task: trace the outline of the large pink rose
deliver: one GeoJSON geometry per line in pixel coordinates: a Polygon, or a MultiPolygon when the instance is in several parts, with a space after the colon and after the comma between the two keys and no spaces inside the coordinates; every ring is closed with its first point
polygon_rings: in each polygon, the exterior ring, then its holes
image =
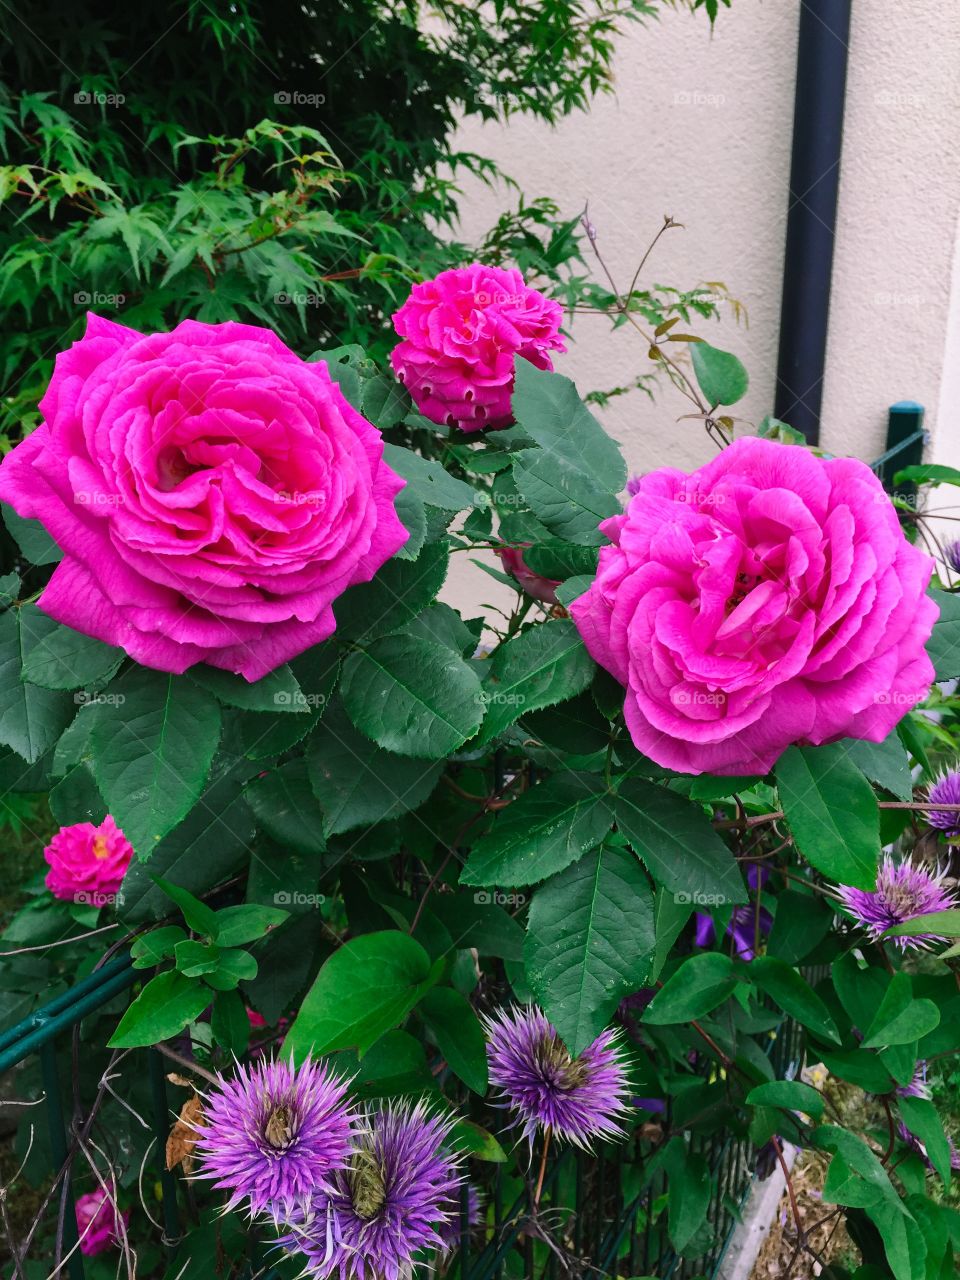
{"type": "Polygon", "coordinates": [[[23,516],[39,518],[66,554],[38,603],[50,616],[77,630],[118,646],[143,665],[178,673],[201,661],[241,674],[252,681],[331,634],[336,626],[331,604],[348,586],[369,580],[408,538],[392,504],[404,481],[382,462],[381,434],[346,402],[322,363],[305,363],[268,329],[233,323],[210,325],[185,320],[171,332],[147,336],[91,314],[84,337],[56,359],[54,375],[40,406],[44,423],[6,458],[0,468],[0,495],[23,516]]]}
{"type": "Polygon", "coordinates": [[[507,426],[513,421],[510,400],[513,387],[515,357],[519,355],[541,369],[552,370],[550,350],[565,351],[565,343],[559,333],[562,317],[561,306],[525,284],[521,272],[475,264],[442,272],[435,279],[415,285],[406,303],[392,316],[396,330],[403,340],[390,355],[394,370],[410,392],[421,413],[434,422],[470,431],[507,426]]]}
{"type": "Polygon", "coordinates": [[[739,440],[693,475],[665,468],[642,477],[625,513],[600,525],[613,544],[602,549],[596,582],[570,608],[591,655],[626,686],[625,717],[637,749],[662,766],[686,773],[764,774],[791,743],[822,744],[846,736],[880,742],[928,690],[935,673],[924,648],[939,610],[925,593],[934,562],[904,538],[893,507],[875,475],[861,462],[850,459],[822,460],[803,449],[754,438],[739,440]]]}

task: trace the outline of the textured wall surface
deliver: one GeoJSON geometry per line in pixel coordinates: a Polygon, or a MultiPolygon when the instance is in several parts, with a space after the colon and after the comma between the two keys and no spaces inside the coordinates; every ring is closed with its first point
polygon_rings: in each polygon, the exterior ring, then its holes
{"type": "MultiPolygon", "coordinates": [[[[749,325],[737,325],[731,316],[697,331],[745,360],[752,388],[738,411],[752,424],[772,409],[787,203],[800,0],[737,0],[731,11],[722,10],[712,39],[701,15],[665,11],[660,19],[623,36],[615,62],[616,93],[554,129],[519,118],[504,126],[468,122],[461,131],[462,146],[493,156],[529,196],[552,195],[572,217],[588,199],[605,258],[624,287],[665,212],[686,225],[661,240],[645,278],[685,287],[706,280],[722,280],[749,311],[749,325]]],[[[854,0],[832,305],[824,393],[822,442],[829,450],[871,458],[883,451],[889,403],[913,398],[925,404],[933,442],[928,456],[960,466],[960,259],[955,267],[960,187],[960,4],[934,5],[928,0],[854,0]]],[[[714,453],[699,424],[675,421],[686,403],[666,386],[654,404],[638,393],[616,400],[600,415],[637,471],[666,463],[691,468],[714,453]]],[[[617,385],[650,367],[638,335],[627,329],[612,334],[603,318],[577,317],[571,350],[557,365],[585,391],[617,385]]],[[[463,235],[475,240],[495,219],[507,196],[478,186],[470,188],[463,207],[463,235]]],[[[456,601],[492,599],[497,586],[460,562],[446,591],[456,601]]]]}

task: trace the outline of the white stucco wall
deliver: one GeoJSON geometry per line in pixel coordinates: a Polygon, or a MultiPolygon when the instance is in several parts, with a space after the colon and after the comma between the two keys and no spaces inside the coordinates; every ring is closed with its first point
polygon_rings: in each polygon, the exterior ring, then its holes
{"type": "MultiPolygon", "coordinates": [[[[607,261],[624,287],[666,212],[687,226],[666,234],[645,278],[684,287],[705,280],[722,280],[749,311],[749,327],[737,326],[730,316],[697,332],[742,357],[751,375],[751,390],[737,411],[752,424],[772,410],[788,190],[800,0],[737,0],[730,11],[722,9],[712,38],[702,14],[665,10],[659,20],[623,34],[615,63],[616,93],[554,128],[519,118],[504,126],[467,121],[458,140],[464,147],[494,157],[530,196],[553,195],[571,217],[588,201],[607,261]]],[[[894,400],[915,399],[925,404],[932,442],[928,457],[960,464],[960,265],[954,270],[960,195],[960,4],[942,5],[925,0],[855,0],[853,11],[845,131],[821,440],[826,449],[872,459],[884,449],[887,409],[894,400]]],[[[675,422],[686,403],[666,385],[656,404],[638,393],[615,401],[599,415],[622,445],[633,471],[669,464],[692,467],[712,456],[713,448],[697,422],[675,422]]],[[[571,350],[557,365],[585,391],[617,385],[650,367],[638,335],[627,329],[612,333],[600,317],[577,317],[571,350]]],[[[463,202],[463,236],[477,240],[509,198],[474,185],[463,202]]],[[[464,570],[462,559],[447,594],[458,602],[491,598],[496,585],[464,570]]]]}

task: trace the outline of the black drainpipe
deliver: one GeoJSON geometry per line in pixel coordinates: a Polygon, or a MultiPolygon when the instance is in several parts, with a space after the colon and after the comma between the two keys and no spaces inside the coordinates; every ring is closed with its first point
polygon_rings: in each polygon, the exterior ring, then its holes
{"type": "Polygon", "coordinates": [[[839,182],[850,22],[851,0],[805,0],[801,3],[791,171],[775,405],[775,416],[802,432],[810,443],[818,442],[839,182]]]}

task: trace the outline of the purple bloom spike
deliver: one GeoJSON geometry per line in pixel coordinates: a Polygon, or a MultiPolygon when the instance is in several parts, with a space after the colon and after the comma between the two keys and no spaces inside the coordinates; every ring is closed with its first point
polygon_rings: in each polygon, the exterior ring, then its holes
{"type": "Polygon", "coordinates": [[[330,1194],[315,1196],[309,1213],[291,1222],[291,1231],[278,1243],[307,1257],[307,1274],[321,1280],[412,1280],[416,1263],[427,1259],[430,1252],[443,1253],[448,1246],[450,1226],[457,1213],[460,1180],[457,1157],[443,1149],[453,1122],[428,1112],[423,1103],[416,1105],[395,1105],[372,1115],[358,1139],[347,1169],[336,1174],[330,1194]]]}
{"type": "Polygon", "coordinates": [[[607,1029],[578,1057],[573,1059],[553,1027],[537,1007],[505,1009],[485,1020],[490,1080],[517,1113],[524,1137],[532,1141],[538,1126],[586,1150],[595,1139],[609,1139],[623,1137],[622,1121],[628,1112],[629,1088],[621,1043],[616,1032],[607,1029]]]}
{"type": "MultiPolygon", "coordinates": [[[[960,804],[960,772],[952,771],[946,773],[931,786],[928,793],[928,802],[946,804],[960,804]]],[[[946,835],[949,840],[957,840],[960,836],[960,810],[933,810],[926,813],[927,821],[946,835]]]]}
{"type": "MultiPolygon", "coordinates": [[[[878,872],[876,889],[868,891],[841,885],[836,892],[841,902],[871,938],[878,939],[887,929],[918,916],[955,908],[959,905],[955,893],[943,886],[945,871],[934,873],[911,861],[896,863],[889,855],[883,859],[878,872]]],[[[924,933],[918,921],[918,933],[894,939],[900,947],[926,947],[935,942],[946,941],[941,935],[924,933]]]]}
{"type": "Polygon", "coordinates": [[[233,1078],[220,1077],[218,1086],[204,1100],[204,1125],[199,1131],[197,1152],[201,1160],[201,1176],[215,1180],[217,1187],[229,1191],[228,1210],[248,1201],[251,1215],[267,1213],[275,1220],[308,1204],[313,1194],[329,1190],[333,1173],[346,1167],[359,1121],[347,1102],[347,1083],[332,1075],[326,1066],[308,1060],[295,1068],[292,1061],[260,1061],[239,1068],[233,1078]]]}

